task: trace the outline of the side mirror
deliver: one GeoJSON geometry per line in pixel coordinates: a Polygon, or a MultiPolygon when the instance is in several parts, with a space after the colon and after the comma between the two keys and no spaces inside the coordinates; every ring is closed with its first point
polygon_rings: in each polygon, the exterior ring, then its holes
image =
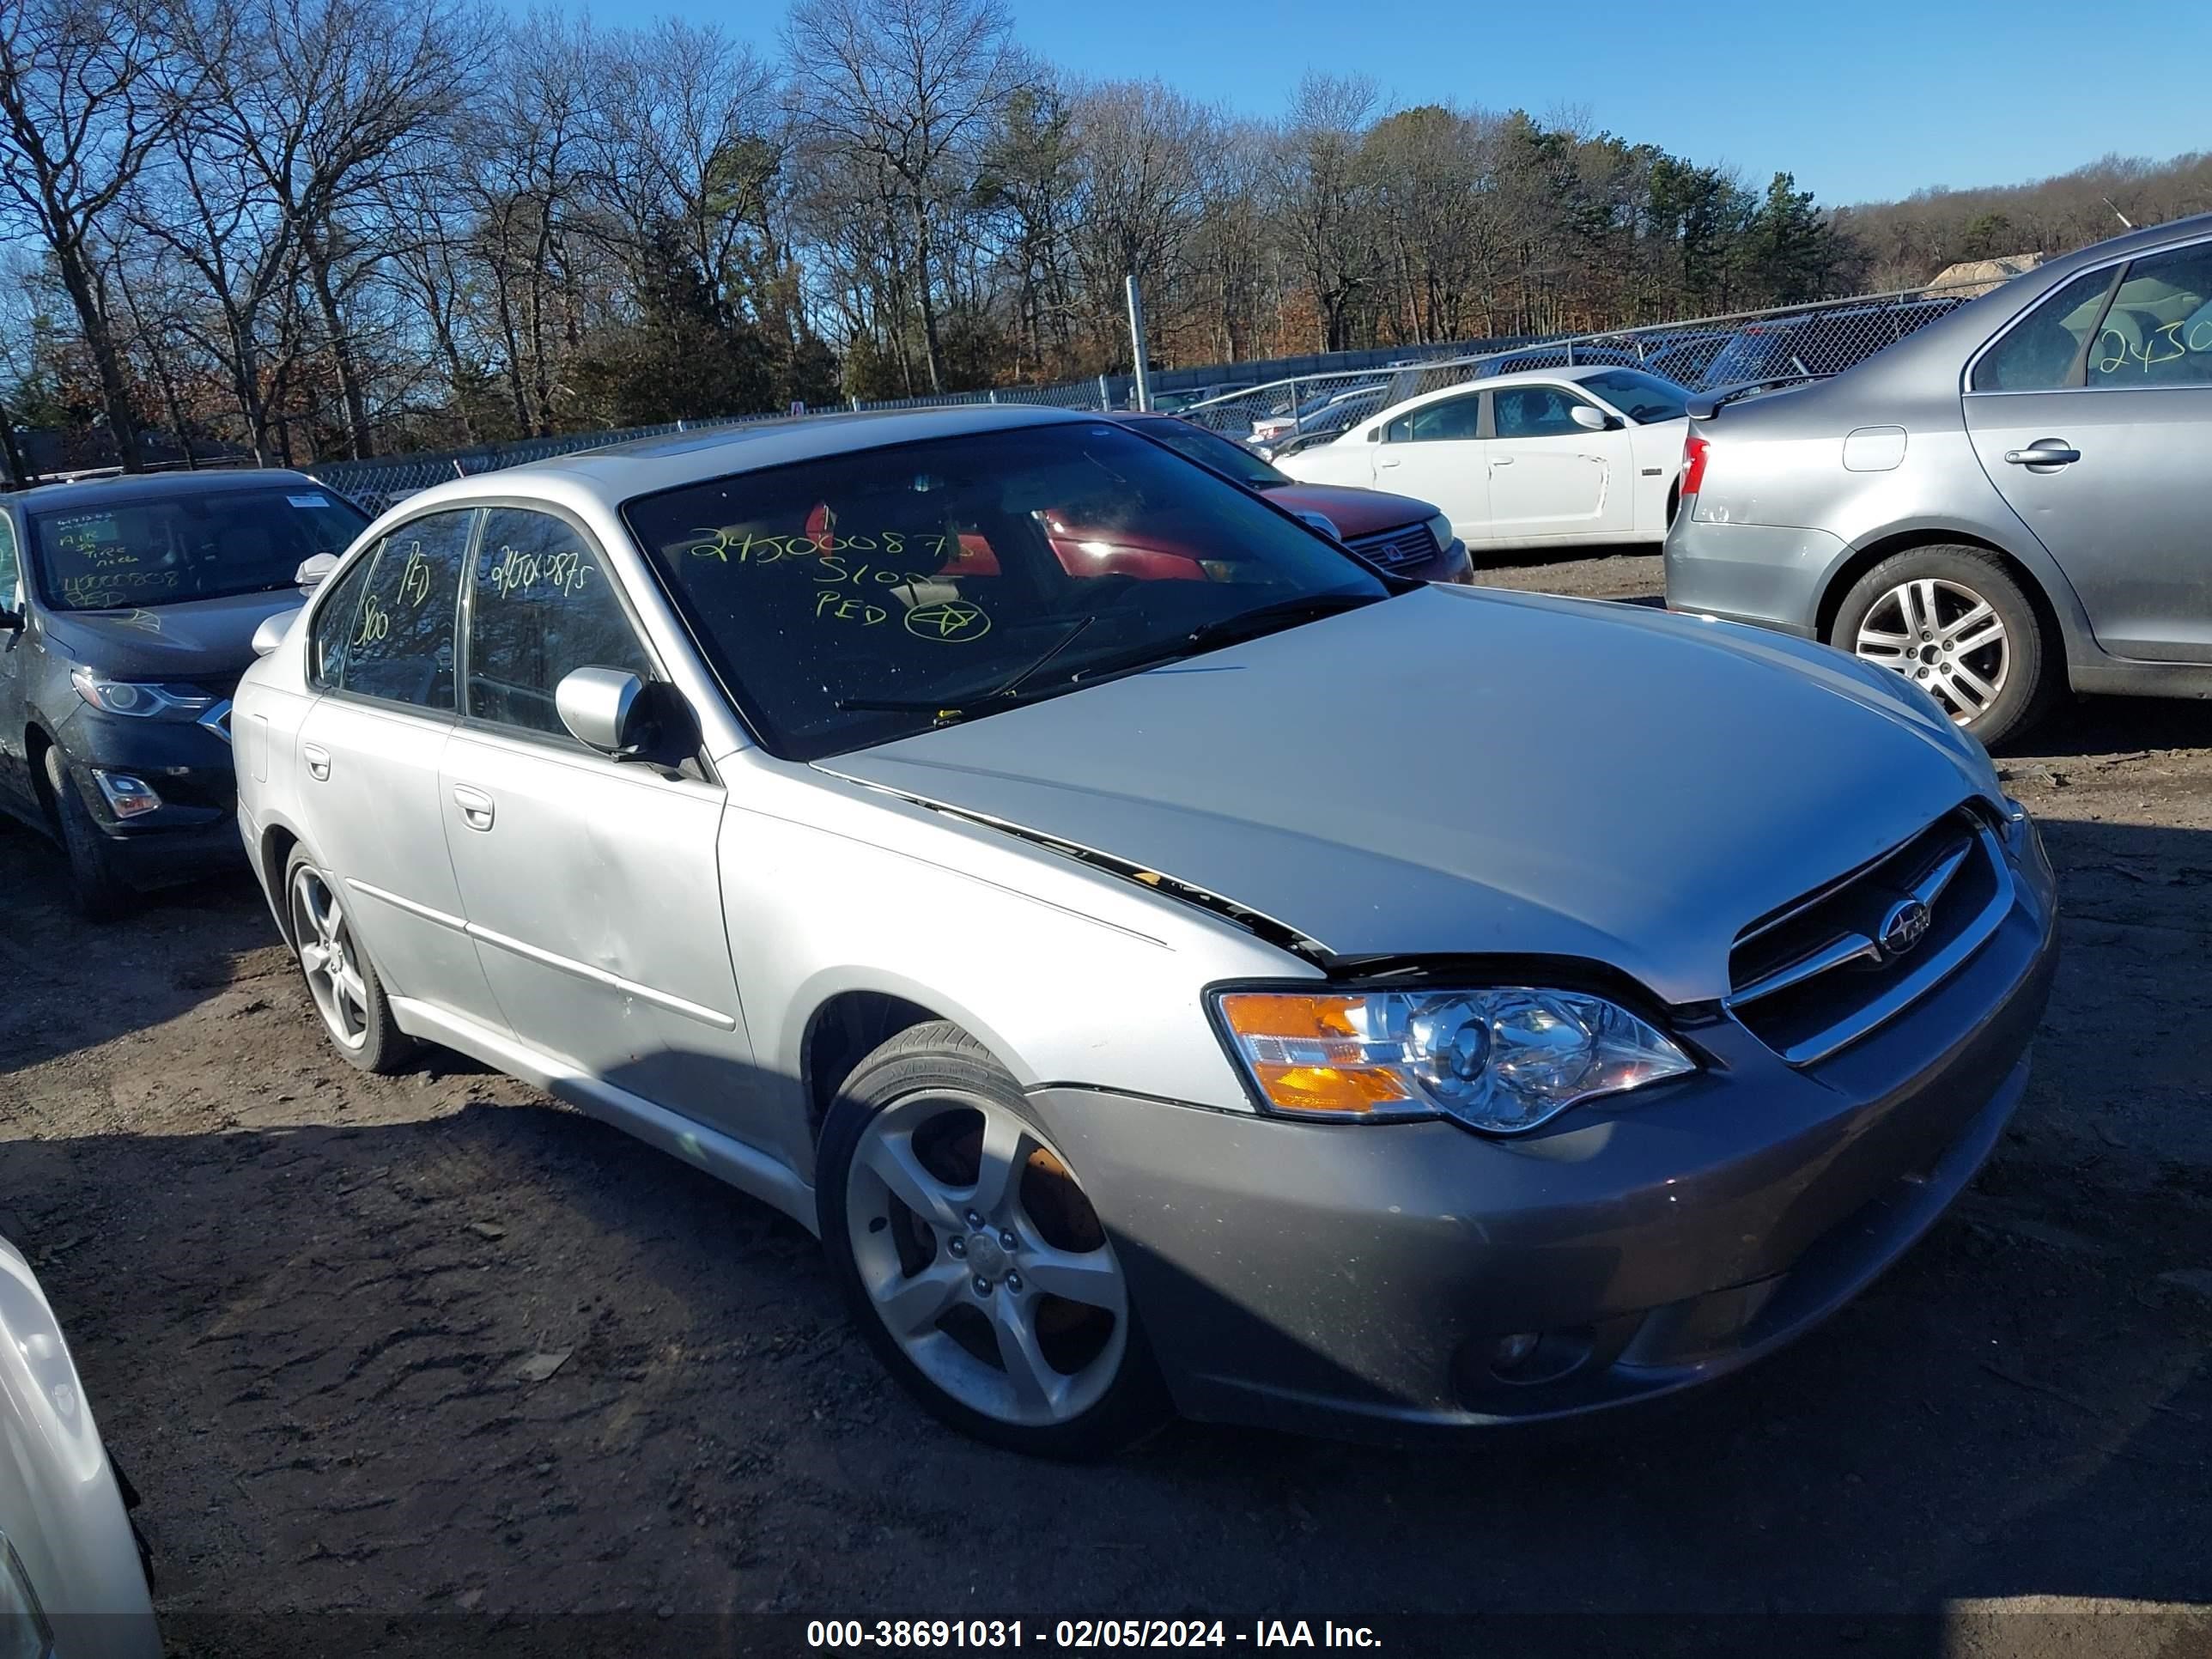
{"type": "Polygon", "coordinates": [[[286,638],[301,612],[297,608],[274,612],[262,620],[252,636],[252,647],[257,657],[265,657],[274,653],[286,638]]]}
{"type": "Polygon", "coordinates": [[[1586,404],[1577,404],[1571,410],[1570,417],[1575,424],[1583,429],[1595,432],[1611,429],[1612,423],[1607,416],[1596,409],[1586,404]]]}
{"type": "Polygon", "coordinates": [[[631,672],[610,667],[589,666],[570,672],[556,688],[556,708],[568,732],[586,747],[618,760],[674,765],[696,748],[697,731],[688,706],[673,687],[659,682],[647,682],[631,672]]]}
{"type": "Polygon", "coordinates": [[[26,626],[26,618],[21,611],[0,606],[0,631],[20,635],[26,626]]]}
{"type": "Polygon", "coordinates": [[[325,553],[313,556],[301,563],[295,571],[295,582],[303,590],[311,591],[328,577],[337,563],[337,555],[325,553]]]}

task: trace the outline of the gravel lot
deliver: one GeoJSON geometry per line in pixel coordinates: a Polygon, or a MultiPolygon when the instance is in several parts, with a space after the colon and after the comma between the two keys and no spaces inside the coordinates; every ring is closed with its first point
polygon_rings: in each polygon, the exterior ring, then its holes
{"type": "MultiPolygon", "coordinates": [[[[1028,1464],[953,1438],[904,1401],[847,1327],[811,1240],[764,1208],[511,1082],[447,1055],[397,1079],[362,1078],[332,1057],[258,895],[243,877],[163,898],[137,924],[93,930],[64,908],[53,854],[24,832],[1,830],[0,1227],[30,1253],[62,1317],[112,1450],[138,1485],[172,1644],[186,1652],[745,1650],[745,1615],[1480,1615],[1492,1651],[1693,1651],[1800,1613],[1780,1651],[2160,1654],[2212,1652],[2212,1023],[2205,1019],[2212,913],[2212,705],[2110,702],[2079,705],[2003,766],[2042,821],[2064,886],[2066,957],[2025,1109],[1975,1192],[1898,1270],[1814,1337],[1687,1407],[1567,1437],[1492,1439],[1419,1457],[1184,1425],[1115,1466],[1081,1471],[1028,1464]],[[1528,1620],[1558,1613],[1665,1616],[1619,1627],[1528,1620]]],[[[1486,574],[1498,583],[1621,599],[1656,594],[1657,560],[1615,556],[1486,574]]]]}

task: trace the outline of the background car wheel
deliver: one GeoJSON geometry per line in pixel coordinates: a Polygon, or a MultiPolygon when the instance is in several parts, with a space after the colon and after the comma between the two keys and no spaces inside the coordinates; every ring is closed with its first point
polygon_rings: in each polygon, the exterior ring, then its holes
{"type": "Polygon", "coordinates": [[[2036,609],[2021,586],[1995,556],[1981,550],[1960,545],[1935,545],[1908,550],[1882,561],[1851,586],[1836,615],[1827,642],[1897,672],[1932,693],[1958,722],[1990,746],[2025,731],[2046,713],[2059,683],[2036,609]]]}
{"type": "Polygon", "coordinates": [[[332,881],[309,858],[304,848],[295,848],[288,864],[285,882],[287,916],[295,948],[312,997],[336,1048],[349,1062],[364,1071],[386,1074],[403,1068],[418,1046],[394,1024],[380,978],[354,933],[351,921],[332,881]]]}
{"type": "Polygon", "coordinates": [[[68,864],[74,901],[86,919],[96,921],[115,920],[136,909],[142,896],[116,873],[106,839],[86,806],[77,778],[67,769],[59,750],[49,747],[46,752],[44,764],[59,839],[68,864]]]}
{"type": "Polygon", "coordinates": [[[1029,1118],[1019,1086],[981,1044],[955,1025],[934,1022],[899,1033],[862,1060],[842,1087],[824,1124],[817,1180],[822,1237],[854,1316],[885,1366],[939,1419],[978,1438],[1024,1453],[1068,1459],[1099,1457],[1127,1447],[1167,1420],[1170,1408],[1134,1315],[1115,1250],[1073,1170],[1029,1118]]]}

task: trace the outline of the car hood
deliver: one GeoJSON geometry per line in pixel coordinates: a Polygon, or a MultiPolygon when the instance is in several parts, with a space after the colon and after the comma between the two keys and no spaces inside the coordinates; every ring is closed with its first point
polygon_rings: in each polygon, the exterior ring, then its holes
{"type": "Polygon", "coordinates": [[[51,646],[72,660],[90,665],[100,674],[123,679],[234,682],[255,658],[251,641],[260,623],[271,614],[300,607],[305,599],[301,590],[289,587],[271,592],[191,600],[139,610],[47,613],[46,629],[51,646]]]}
{"type": "Polygon", "coordinates": [[[1493,953],[1562,956],[1606,963],[1677,1004],[1723,995],[1733,939],[1747,924],[1893,846],[1995,780],[1979,750],[1933,713],[1846,655],[1775,635],[1638,607],[1431,586],[1348,613],[1033,705],[818,763],[827,771],[1102,854],[1258,911],[1344,959],[1493,953]]]}
{"type": "Polygon", "coordinates": [[[1351,540],[1439,516],[1439,509],[1433,504],[1402,495],[1351,487],[1297,483],[1266,489],[1265,497],[1289,512],[1317,512],[1330,520],[1343,539],[1351,540]]]}

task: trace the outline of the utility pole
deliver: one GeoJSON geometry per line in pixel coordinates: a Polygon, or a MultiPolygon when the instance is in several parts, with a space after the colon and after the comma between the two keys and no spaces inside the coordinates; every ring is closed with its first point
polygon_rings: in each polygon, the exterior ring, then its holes
{"type": "Polygon", "coordinates": [[[1126,289],[1132,338],[1136,409],[1148,412],[1152,407],[1150,390],[1149,371],[1141,300],[1136,275],[1131,273],[1126,276],[1126,289]]]}

